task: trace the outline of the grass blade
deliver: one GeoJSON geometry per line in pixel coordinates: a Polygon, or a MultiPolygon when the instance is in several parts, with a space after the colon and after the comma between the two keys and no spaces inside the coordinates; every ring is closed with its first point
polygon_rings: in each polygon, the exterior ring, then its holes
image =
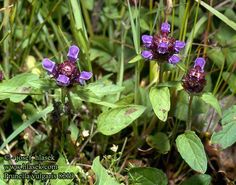
{"type": "Polygon", "coordinates": [[[23,131],[32,124],[52,111],[53,110],[53,106],[51,105],[49,106],[43,110],[39,112],[31,117],[19,127],[7,138],[1,146],[0,149],[1,150],[16,137],[23,131]]]}

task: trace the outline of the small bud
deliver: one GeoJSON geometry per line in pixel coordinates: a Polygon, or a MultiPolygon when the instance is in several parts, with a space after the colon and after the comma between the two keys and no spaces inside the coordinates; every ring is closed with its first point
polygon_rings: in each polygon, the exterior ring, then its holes
{"type": "Polygon", "coordinates": [[[170,24],[166,23],[162,23],[161,28],[161,32],[164,33],[169,33],[170,31],[170,24]]]}

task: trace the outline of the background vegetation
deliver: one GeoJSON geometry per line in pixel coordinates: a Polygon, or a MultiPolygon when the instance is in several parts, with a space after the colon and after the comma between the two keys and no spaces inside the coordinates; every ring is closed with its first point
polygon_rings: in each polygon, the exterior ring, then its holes
{"type": "MultiPolygon", "coordinates": [[[[235,156],[236,126],[235,118],[236,112],[235,100],[236,84],[236,12],[236,0],[208,0],[204,1],[184,0],[148,0],[144,1],[92,0],[41,0],[2,0],[0,12],[0,49],[0,68],[4,77],[0,85],[0,117],[1,159],[0,184],[53,184],[95,184],[99,185],[130,184],[155,185],[178,184],[187,185],[234,184],[236,177],[236,160],[235,156]],[[159,32],[161,23],[166,21],[171,24],[171,36],[186,42],[185,48],[181,53],[181,62],[175,66],[165,63],[161,71],[156,61],[145,61],[140,54],[142,50],[141,34],[152,35],[159,32]],[[73,43],[80,48],[78,65],[80,69],[93,72],[93,78],[84,86],[77,85],[72,88],[59,88],[41,66],[42,59],[47,57],[58,63],[65,61],[68,49],[73,43]],[[189,106],[189,95],[182,89],[181,80],[197,57],[203,57],[207,60],[205,68],[207,83],[203,93],[194,97],[191,106],[189,106]],[[18,165],[25,161],[15,161],[14,156],[22,155],[54,155],[55,161],[43,161],[41,165],[58,164],[58,170],[6,170],[3,166],[9,164],[18,165]],[[42,180],[26,179],[20,180],[4,179],[4,173],[19,174],[24,172],[30,174],[40,172],[46,174],[58,174],[62,172],[72,172],[76,177],[65,179],[48,179],[42,180]],[[186,124],[190,119],[193,127],[185,132],[186,124]],[[4,156],[9,154],[12,159],[7,161],[4,156]]],[[[33,160],[30,164],[39,163],[33,160]]]]}

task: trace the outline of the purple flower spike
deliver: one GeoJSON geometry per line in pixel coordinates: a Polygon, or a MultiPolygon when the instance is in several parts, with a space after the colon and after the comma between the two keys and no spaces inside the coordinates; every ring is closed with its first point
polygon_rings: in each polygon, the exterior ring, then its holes
{"type": "Polygon", "coordinates": [[[165,42],[161,42],[158,46],[158,52],[161,54],[165,54],[167,52],[168,48],[168,44],[165,42]]]}
{"type": "Polygon", "coordinates": [[[52,73],[55,67],[55,62],[54,62],[47,58],[43,59],[42,63],[42,67],[49,72],[52,73]]]}
{"type": "Polygon", "coordinates": [[[196,59],[194,63],[196,63],[194,65],[194,69],[197,65],[198,66],[200,67],[202,72],[204,71],[205,61],[205,59],[201,57],[200,57],[196,58],[196,59]]]}
{"type": "Polygon", "coordinates": [[[68,77],[64,75],[59,75],[57,79],[57,84],[63,86],[68,86],[70,83],[70,81],[69,77],[68,77]]]}
{"type": "Polygon", "coordinates": [[[142,41],[145,46],[146,48],[147,46],[147,48],[151,46],[152,42],[153,36],[145,35],[142,36],[142,41]]]}
{"type": "Polygon", "coordinates": [[[161,28],[162,33],[169,33],[170,31],[170,24],[166,23],[162,23],[161,28]]]}
{"type": "Polygon", "coordinates": [[[173,55],[168,59],[170,60],[168,60],[170,64],[177,64],[180,60],[179,56],[175,55],[173,55]]]}
{"type": "Polygon", "coordinates": [[[143,58],[148,59],[152,59],[153,57],[153,56],[152,52],[148,51],[142,51],[142,54],[141,54],[143,58]]]}
{"type": "Polygon", "coordinates": [[[176,52],[178,52],[184,48],[185,46],[185,42],[184,42],[177,40],[176,39],[174,48],[176,52]]]}
{"type": "Polygon", "coordinates": [[[85,80],[89,80],[92,76],[92,73],[91,72],[83,71],[80,73],[79,79],[79,83],[83,85],[85,84],[85,80]]]}
{"type": "Polygon", "coordinates": [[[67,56],[70,61],[75,62],[77,60],[79,52],[79,48],[77,46],[73,45],[69,48],[69,50],[67,56]]]}

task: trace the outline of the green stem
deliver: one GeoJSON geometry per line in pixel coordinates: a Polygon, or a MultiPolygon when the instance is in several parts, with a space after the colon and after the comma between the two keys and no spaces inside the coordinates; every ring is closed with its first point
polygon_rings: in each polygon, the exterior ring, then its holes
{"type": "MultiPolygon", "coordinates": [[[[124,48],[127,32],[128,31],[124,28],[122,29],[121,40],[121,52],[120,65],[118,84],[120,86],[122,86],[123,82],[124,72],[124,48]]],[[[120,91],[117,95],[117,100],[119,100],[121,94],[120,91]]]]}
{"type": "Polygon", "coordinates": [[[65,88],[62,87],[61,90],[61,100],[62,104],[65,104],[65,99],[66,95],[65,88]]]}
{"type": "Polygon", "coordinates": [[[159,65],[159,84],[163,82],[163,65],[161,62],[159,65]]]}
{"type": "MultiPolygon", "coordinates": [[[[140,66],[140,61],[138,61],[135,66],[135,94],[134,101],[137,106],[139,103],[139,90],[140,74],[139,68],[140,66]]],[[[137,135],[138,137],[138,123],[136,120],[134,125],[133,123],[133,129],[135,138],[137,135]]]]}
{"type": "Polygon", "coordinates": [[[80,148],[78,153],[80,154],[83,150],[87,144],[98,132],[99,131],[96,131],[92,133],[83,144],[80,148]]]}
{"type": "Polygon", "coordinates": [[[69,103],[70,109],[74,110],[73,111],[74,114],[75,112],[76,111],[71,98],[70,92],[71,91],[67,90],[67,95],[69,103]]]}
{"type": "Polygon", "coordinates": [[[191,106],[192,108],[193,95],[190,94],[189,97],[188,112],[188,117],[187,121],[186,130],[191,130],[191,125],[192,119],[191,115],[192,117],[192,111],[191,106]]]}

